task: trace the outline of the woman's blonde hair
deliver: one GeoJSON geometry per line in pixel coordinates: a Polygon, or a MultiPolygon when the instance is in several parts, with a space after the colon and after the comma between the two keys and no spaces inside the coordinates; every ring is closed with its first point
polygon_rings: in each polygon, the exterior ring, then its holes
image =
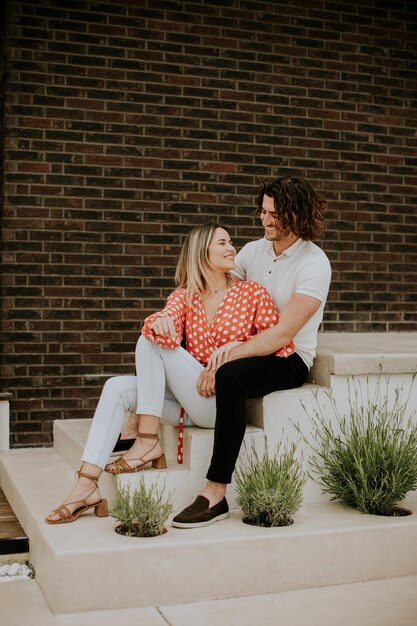
{"type": "Polygon", "coordinates": [[[210,243],[216,230],[224,227],[217,223],[206,223],[194,227],[188,234],[182,247],[176,269],[175,278],[176,284],[181,288],[185,288],[187,292],[187,299],[190,303],[196,292],[201,292],[210,287],[210,277],[212,266],[209,260],[208,251],[210,243]]]}

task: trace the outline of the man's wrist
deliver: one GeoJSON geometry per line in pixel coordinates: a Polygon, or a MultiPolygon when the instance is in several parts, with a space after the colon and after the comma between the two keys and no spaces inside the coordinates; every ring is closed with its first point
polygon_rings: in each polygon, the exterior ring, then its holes
{"type": "Polygon", "coordinates": [[[228,361],[232,361],[243,357],[239,354],[242,348],[242,346],[243,344],[240,345],[235,347],[230,350],[228,357],[228,361]]]}

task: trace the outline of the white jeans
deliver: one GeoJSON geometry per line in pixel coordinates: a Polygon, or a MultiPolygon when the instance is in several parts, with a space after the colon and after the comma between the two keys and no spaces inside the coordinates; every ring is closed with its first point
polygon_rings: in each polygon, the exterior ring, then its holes
{"type": "Polygon", "coordinates": [[[84,451],[81,460],[103,468],[107,462],[124,423],[127,412],[159,416],[162,422],[178,426],[180,407],[185,409],[184,425],[214,428],[216,409],[215,396],[204,398],[198,394],[196,386],[198,378],[204,368],[196,359],[181,347],[175,350],[160,347],[141,335],[136,345],[136,368],[137,376],[118,376],[108,379],[103,388],[93,419],[84,451]]]}

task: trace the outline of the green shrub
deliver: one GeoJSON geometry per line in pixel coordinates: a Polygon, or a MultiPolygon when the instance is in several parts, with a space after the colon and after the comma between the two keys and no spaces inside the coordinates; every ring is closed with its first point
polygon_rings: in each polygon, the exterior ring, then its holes
{"type": "MultiPolygon", "coordinates": [[[[317,409],[309,416],[313,429],[313,442],[304,439],[313,451],[310,460],[311,474],[322,487],[323,492],[332,494],[331,500],[338,500],[365,513],[387,515],[394,505],[403,500],[408,492],[417,488],[417,424],[413,422],[414,412],[406,419],[406,409],[410,395],[403,401],[403,387],[395,387],[393,400],[389,403],[389,378],[379,375],[375,389],[372,393],[367,379],[365,395],[359,383],[349,381],[349,417],[340,414],[332,393],[327,394],[335,418],[333,426],[320,406],[316,395],[317,409]]],[[[414,381],[413,377],[410,392],[414,381]]]]}
{"type": "Polygon", "coordinates": [[[277,447],[273,456],[269,458],[266,439],[265,446],[261,457],[253,446],[249,453],[245,447],[243,457],[240,461],[235,472],[235,476],[238,496],[236,501],[244,513],[244,522],[259,526],[287,526],[293,524],[293,516],[300,507],[302,500],[302,490],[305,483],[306,477],[302,470],[300,461],[295,458],[296,445],[293,443],[289,448],[285,447],[280,455],[281,443],[277,447]]]}
{"type": "Polygon", "coordinates": [[[117,528],[117,532],[128,536],[143,537],[151,537],[159,535],[165,532],[164,525],[172,511],[173,506],[171,496],[164,498],[165,484],[161,489],[154,483],[148,488],[146,487],[143,476],[140,476],[139,485],[131,492],[130,487],[121,488],[117,487],[115,499],[110,509],[110,515],[122,523],[117,528]]]}

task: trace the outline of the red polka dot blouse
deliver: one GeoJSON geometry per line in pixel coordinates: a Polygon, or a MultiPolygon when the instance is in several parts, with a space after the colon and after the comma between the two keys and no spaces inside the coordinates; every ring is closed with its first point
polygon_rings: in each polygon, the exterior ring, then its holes
{"type": "MultiPolygon", "coordinates": [[[[254,281],[237,281],[228,289],[210,325],[208,322],[202,300],[198,293],[194,294],[191,307],[187,301],[185,288],[178,289],[169,296],[165,308],[161,311],[153,314],[146,318],[142,331],[144,336],[161,346],[173,349],[180,347],[184,333],[186,338],[186,350],[205,366],[214,350],[229,342],[238,340],[245,341],[253,335],[269,328],[277,324],[279,320],[279,314],[276,306],[266,289],[254,281]],[[174,320],[177,335],[175,339],[155,334],[150,328],[157,317],[168,316],[174,320]]],[[[277,357],[288,357],[295,352],[295,346],[292,342],[274,353],[277,357]]]]}

